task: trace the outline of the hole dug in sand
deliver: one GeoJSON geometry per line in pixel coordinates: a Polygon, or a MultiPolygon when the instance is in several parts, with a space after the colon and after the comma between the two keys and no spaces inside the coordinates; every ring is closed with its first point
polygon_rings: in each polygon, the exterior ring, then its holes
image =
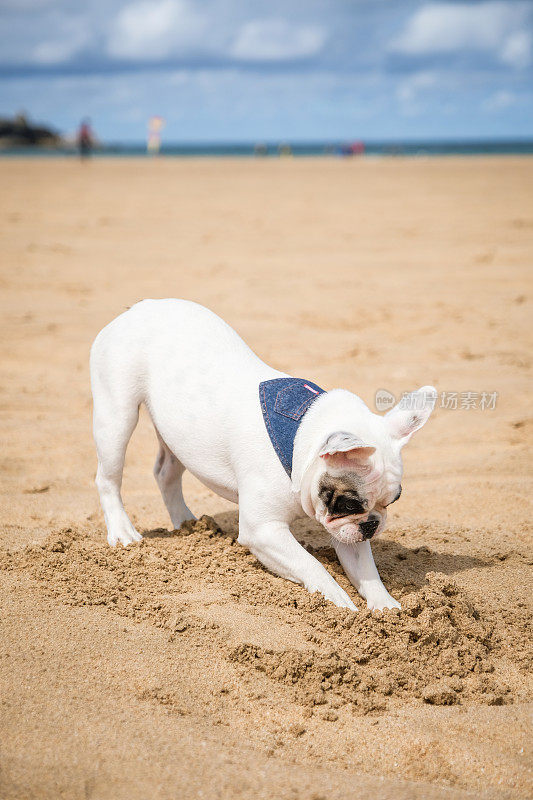
{"type": "MultiPolygon", "coordinates": [[[[245,679],[253,681],[256,669],[281,686],[290,687],[293,698],[311,712],[316,708],[324,718],[335,719],[333,709],[348,705],[356,713],[376,712],[410,702],[446,705],[477,703],[496,705],[511,703],[521,692],[520,670],[525,666],[522,658],[505,671],[499,668],[502,657],[513,663],[513,651],[509,643],[525,636],[520,619],[514,629],[498,627],[497,617],[477,607],[455,583],[443,574],[428,572],[424,586],[401,596],[402,610],[383,613],[338,609],[322,598],[269,573],[230,535],[223,533],[214,520],[204,517],[172,533],[156,530],[128,548],[109,549],[102,537],[69,529],[50,535],[43,544],[29,546],[18,552],[0,552],[0,567],[30,574],[44,593],[70,605],[101,605],[118,614],[166,628],[178,647],[180,636],[197,636],[208,646],[217,647],[229,661],[244,669],[245,679]],[[261,620],[266,620],[268,636],[261,640],[261,620]]],[[[314,553],[331,569],[331,550],[318,549],[314,553]]],[[[335,575],[348,588],[345,578],[335,575]]]]}

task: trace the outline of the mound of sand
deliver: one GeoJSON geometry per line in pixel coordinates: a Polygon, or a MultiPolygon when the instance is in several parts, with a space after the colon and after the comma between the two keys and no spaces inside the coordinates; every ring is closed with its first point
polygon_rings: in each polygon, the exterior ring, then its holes
{"type": "MultiPolygon", "coordinates": [[[[225,658],[293,689],[294,699],[311,713],[321,706],[320,713],[335,718],[335,709],[350,703],[354,713],[380,712],[392,704],[423,702],[439,705],[478,703],[497,705],[512,703],[519,689],[501,677],[497,665],[498,658],[518,636],[525,638],[524,630],[498,628],[497,621],[481,609],[444,574],[428,572],[424,586],[401,596],[402,609],[383,613],[338,609],[323,599],[269,573],[208,516],[186,524],[177,532],[156,531],[139,543],[115,550],[71,528],[50,535],[43,544],[31,545],[18,552],[2,553],[3,568],[28,572],[46,594],[70,605],[101,605],[118,614],[149,622],[169,630],[172,638],[189,630],[200,632],[225,653],[225,658]],[[270,647],[258,643],[252,627],[251,641],[234,642],[231,620],[243,615],[267,619],[274,611],[301,644],[297,649],[281,641],[270,647]],[[231,608],[221,615],[216,602],[195,604],[187,595],[204,575],[206,583],[220,592],[231,599],[231,608]]],[[[313,551],[331,570],[335,553],[326,547],[313,551]]],[[[518,654],[516,668],[524,667],[523,658],[518,654]]]]}

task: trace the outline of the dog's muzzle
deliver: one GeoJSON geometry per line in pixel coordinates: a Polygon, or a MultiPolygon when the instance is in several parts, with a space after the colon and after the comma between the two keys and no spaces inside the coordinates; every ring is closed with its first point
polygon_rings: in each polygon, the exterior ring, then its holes
{"type": "Polygon", "coordinates": [[[362,534],[364,540],[371,539],[376,532],[379,527],[380,523],[380,519],[374,516],[370,516],[366,522],[360,523],[359,527],[362,534]]]}

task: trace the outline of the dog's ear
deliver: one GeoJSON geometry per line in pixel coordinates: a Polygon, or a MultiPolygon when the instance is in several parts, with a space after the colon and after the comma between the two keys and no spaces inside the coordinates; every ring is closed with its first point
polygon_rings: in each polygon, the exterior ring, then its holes
{"type": "Polygon", "coordinates": [[[398,404],[383,417],[390,436],[402,447],[409,441],[413,433],[420,429],[427,421],[434,408],[437,397],[437,390],[431,386],[425,386],[415,391],[404,395],[398,404]]]}
{"type": "Polygon", "coordinates": [[[328,464],[335,468],[341,468],[356,469],[359,464],[368,461],[369,457],[375,452],[376,448],[366,444],[361,440],[350,433],[342,431],[338,431],[330,435],[324,443],[319,452],[319,456],[324,459],[328,464]]]}

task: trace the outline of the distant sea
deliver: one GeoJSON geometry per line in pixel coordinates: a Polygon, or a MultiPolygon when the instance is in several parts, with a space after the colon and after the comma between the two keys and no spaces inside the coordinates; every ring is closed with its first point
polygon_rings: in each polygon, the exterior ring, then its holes
{"type": "MultiPolygon", "coordinates": [[[[282,155],[289,155],[308,157],[353,155],[350,148],[354,147],[358,156],[361,142],[352,143],[342,142],[317,142],[313,143],[289,142],[271,143],[197,144],[193,143],[163,144],[159,155],[169,157],[275,157],[282,155]]],[[[510,155],[533,154],[533,139],[529,140],[486,140],[444,141],[364,142],[364,155],[377,156],[392,156],[425,157],[448,155],[510,155]]],[[[94,155],[98,157],[148,157],[145,143],[125,144],[116,143],[103,146],[95,150],[94,155]]],[[[47,157],[71,155],[76,152],[71,148],[16,147],[12,148],[0,149],[0,157],[21,156],[47,157]]]]}

